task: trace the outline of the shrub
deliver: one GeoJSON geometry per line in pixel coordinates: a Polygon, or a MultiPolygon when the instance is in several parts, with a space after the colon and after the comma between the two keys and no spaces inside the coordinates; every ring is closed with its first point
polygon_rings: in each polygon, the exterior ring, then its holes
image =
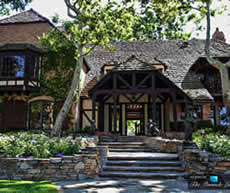
{"type": "Polygon", "coordinates": [[[213,128],[206,128],[208,129],[203,129],[199,130],[193,134],[193,140],[198,146],[201,150],[204,150],[211,153],[215,153],[218,154],[223,157],[230,157],[230,137],[226,135],[224,135],[219,132],[214,132],[217,131],[213,128]]]}
{"type": "Polygon", "coordinates": [[[21,132],[17,133],[12,133],[0,134],[0,152],[4,153],[5,155],[9,155],[15,157],[25,157],[32,156],[36,158],[43,158],[52,157],[56,155],[57,154],[69,155],[73,155],[75,153],[79,152],[80,148],[80,146],[78,142],[70,137],[63,139],[65,138],[50,138],[43,133],[37,134],[30,133],[24,132],[21,132]]]}

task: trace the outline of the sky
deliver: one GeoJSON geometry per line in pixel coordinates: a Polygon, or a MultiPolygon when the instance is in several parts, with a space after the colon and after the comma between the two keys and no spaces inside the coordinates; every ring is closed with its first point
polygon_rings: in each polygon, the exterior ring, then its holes
{"type": "MultiPolygon", "coordinates": [[[[32,9],[34,9],[42,15],[50,19],[54,14],[54,13],[58,13],[62,19],[68,19],[66,6],[64,2],[64,0],[33,0],[33,1],[26,9],[34,8],[32,9]]],[[[222,31],[223,31],[226,37],[228,43],[230,43],[230,18],[229,11],[227,11],[227,12],[220,16],[218,16],[214,18],[212,18],[211,23],[211,34],[213,34],[217,26],[221,32],[222,31]]],[[[221,4],[218,0],[214,0],[212,6],[214,7],[212,8],[219,7],[223,4],[227,5],[227,8],[230,10],[230,1],[228,0],[222,0],[221,4]]],[[[205,39],[206,35],[204,30],[204,32],[199,33],[199,36],[196,36],[197,32],[192,32],[192,37],[198,38],[201,39],[205,39]]],[[[195,28],[192,24],[188,24],[185,29],[185,31],[190,32],[195,30],[195,28]]],[[[204,27],[205,25],[205,20],[203,23],[204,27]]]]}

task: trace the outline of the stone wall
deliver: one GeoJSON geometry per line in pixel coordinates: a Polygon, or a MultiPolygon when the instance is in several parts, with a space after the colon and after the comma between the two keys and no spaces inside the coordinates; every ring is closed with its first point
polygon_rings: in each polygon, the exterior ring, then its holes
{"type": "Polygon", "coordinates": [[[144,140],[144,142],[148,147],[157,152],[174,153],[182,153],[183,147],[183,142],[180,140],[173,139],[175,140],[166,139],[159,137],[146,137],[144,140]]]}
{"type": "Polygon", "coordinates": [[[185,165],[186,172],[190,175],[200,175],[204,176],[217,175],[225,175],[230,174],[230,159],[220,158],[217,154],[207,153],[209,152],[200,151],[195,144],[191,144],[189,145],[185,145],[184,148],[183,158],[186,164],[185,165]]]}
{"type": "Polygon", "coordinates": [[[0,158],[0,179],[20,179],[27,180],[49,180],[53,181],[66,180],[78,180],[88,178],[93,178],[97,176],[99,171],[99,153],[96,148],[90,148],[90,151],[85,151],[81,154],[77,154],[73,156],[65,156],[61,158],[39,159],[12,158],[3,158],[5,157],[0,158]]]}
{"type": "Polygon", "coordinates": [[[78,137],[77,139],[81,145],[81,153],[77,154],[73,156],[66,156],[59,158],[51,158],[47,159],[37,158],[39,159],[31,158],[12,158],[0,157],[0,179],[12,179],[35,180],[49,180],[53,181],[66,180],[78,180],[86,178],[95,178],[98,174],[101,162],[99,158],[100,158],[101,150],[96,147],[98,142],[98,136],[91,137],[78,137]]]}

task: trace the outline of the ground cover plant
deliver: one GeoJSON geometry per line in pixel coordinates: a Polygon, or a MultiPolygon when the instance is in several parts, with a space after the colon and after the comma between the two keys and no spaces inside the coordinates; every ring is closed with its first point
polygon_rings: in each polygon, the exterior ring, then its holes
{"type": "Polygon", "coordinates": [[[208,152],[217,154],[222,157],[230,157],[230,136],[226,135],[220,130],[219,131],[214,128],[209,128],[205,129],[201,129],[193,133],[193,140],[198,146],[201,150],[204,150],[208,152]]]}
{"type": "Polygon", "coordinates": [[[8,133],[0,134],[0,152],[3,156],[22,157],[44,158],[53,157],[60,157],[64,155],[72,155],[75,153],[79,152],[80,148],[80,147],[79,143],[75,140],[72,139],[72,137],[62,138],[51,138],[46,134],[43,132],[36,132],[38,133],[30,132],[21,132],[13,133],[12,132],[8,133]]]}
{"type": "Polygon", "coordinates": [[[56,186],[47,181],[27,181],[9,180],[0,180],[0,193],[58,193],[56,186]]]}

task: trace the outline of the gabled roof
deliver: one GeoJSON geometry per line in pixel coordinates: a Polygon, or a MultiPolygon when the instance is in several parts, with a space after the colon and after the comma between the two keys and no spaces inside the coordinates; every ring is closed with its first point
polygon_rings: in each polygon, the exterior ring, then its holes
{"type": "Polygon", "coordinates": [[[132,56],[125,61],[121,63],[115,67],[114,67],[112,71],[140,71],[138,70],[145,71],[149,71],[156,70],[156,68],[155,68],[151,65],[146,62],[144,62],[140,60],[134,55],[132,56]]]}
{"type": "Polygon", "coordinates": [[[52,26],[52,24],[48,19],[44,17],[34,10],[32,9],[29,10],[24,12],[22,12],[17,14],[0,20],[0,25],[13,24],[31,23],[38,23],[47,22],[51,24],[52,26]]]}
{"type": "MultiPolygon", "coordinates": [[[[213,99],[206,89],[200,84],[194,88],[187,86],[194,83],[194,81],[198,81],[194,77],[188,78],[189,74],[189,70],[196,61],[201,57],[205,57],[205,40],[154,40],[152,41],[143,41],[121,42],[115,42],[111,43],[114,50],[106,50],[101,47],[97,47],[95,51],[89,54],[86,58],[91,68],[90,74],[96,74],[100,72],[102,66],[107,65],[116,65],[125,61],[134,55],[141,61],[152,65],[155,64],[164,64],[167,68],[164,75],[177,85],[177,86],[183,90],[190,91],[191,96],[200,96],[206,93],[209,100],[213,99]]],[[[217,41],[211,41],[211,55],[215,57],[230,57],[230,45],[223,42],[217,41]]]]}

